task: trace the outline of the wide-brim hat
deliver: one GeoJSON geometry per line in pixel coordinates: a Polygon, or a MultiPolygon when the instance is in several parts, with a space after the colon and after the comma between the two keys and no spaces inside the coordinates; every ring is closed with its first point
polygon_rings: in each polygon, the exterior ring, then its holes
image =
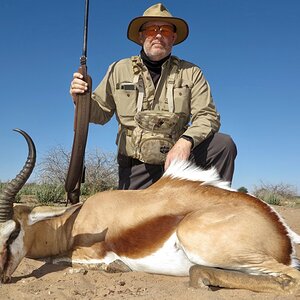
{"type": "Polygon", "coordinates": [[[174,45],[178,44],[184,41],[188,36],[189,32],[189,28],[187,22],[180,18],[174,17],[171,14],[161,2],[150,7],[144,12],[143,16],[137,17],[130,22],[128,27],[127,34],[128,39],[140,45],[141,43],[139,37],[139,32],[142,25],[147,22],[157,21],[161,21],[166,22],[173,24],[176,28],[177,37],[174,43],[174,45]]]}

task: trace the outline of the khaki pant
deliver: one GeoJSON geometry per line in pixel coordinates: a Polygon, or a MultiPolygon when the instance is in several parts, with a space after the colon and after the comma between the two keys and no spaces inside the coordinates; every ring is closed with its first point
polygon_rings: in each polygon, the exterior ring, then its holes
{"type": "MultiPolygon", "coordinates": [[[[230,136],[222,133],[216,133],[194,148],[191,154],[190,159],[200,167],[204,169],[207,169],[213,166],[217,169],[222,180],[232,182],[234,170],[234,161],[237,154],[236,146],[230,136]]],[[[119,189],[125,190],[129,189],[134,190],[146,188],[158,180],[163,175],[164,169],[164,165],[156,165],[146,164],[134,159],[120,156],[118,157],[119,167],[119,189]]]]}

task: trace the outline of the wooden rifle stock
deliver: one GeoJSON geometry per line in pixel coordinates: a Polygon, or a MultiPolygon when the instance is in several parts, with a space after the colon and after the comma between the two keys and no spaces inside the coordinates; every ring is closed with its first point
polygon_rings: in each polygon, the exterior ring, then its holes
{"type": "Polygon", "coordinates": [[[68,171],[65,184],[65,189],[67,193],[67,200],[74,204],[79,202],[80,194],[80,186],[83,181],[84,183],[84,160],[86,144],[87,140],[89,123],[92,82],[91,77],[87,73],[87,69],[86,65],[81,65],[78,71],[83,75],[83,80],[88,83],[88,91],[81,95],[77,95],[75,101],[76,109],[75,107],[74,128],[74,136],[71,157],[68,171]]]}

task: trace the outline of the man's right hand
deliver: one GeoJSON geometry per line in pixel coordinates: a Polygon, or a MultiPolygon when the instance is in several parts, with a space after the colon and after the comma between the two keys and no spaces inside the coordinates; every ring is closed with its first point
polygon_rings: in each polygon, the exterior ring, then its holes
{"type": "Polygon", "coordinates": [[[88,83],[82,80],[83,76],[83,75],[78,72],[75,72],[73,75],[73,79],[71,82],[70,89],[70,93],[74,101],[75,101],[76,95],[81,94],[82,94],[88,90],[88,83]]]}

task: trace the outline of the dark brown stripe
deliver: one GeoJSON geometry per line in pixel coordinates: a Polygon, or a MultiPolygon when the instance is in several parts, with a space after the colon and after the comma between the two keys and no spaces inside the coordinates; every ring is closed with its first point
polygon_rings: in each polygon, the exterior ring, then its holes
{"type": "Polygon", "coordinates": [[[154,219],[144,222],[136,227],[127,230],[119,233],[119,235],[107,240],[106,245],[107,251],[113,251],[117,254],[121,256],[125,256],[131,258],[138,258],[143,257],[149,255],[159,249],[163,244],[171,235],[175,230],[178,223],[182,220],[183,216],[161,216],[154,219]]]}

